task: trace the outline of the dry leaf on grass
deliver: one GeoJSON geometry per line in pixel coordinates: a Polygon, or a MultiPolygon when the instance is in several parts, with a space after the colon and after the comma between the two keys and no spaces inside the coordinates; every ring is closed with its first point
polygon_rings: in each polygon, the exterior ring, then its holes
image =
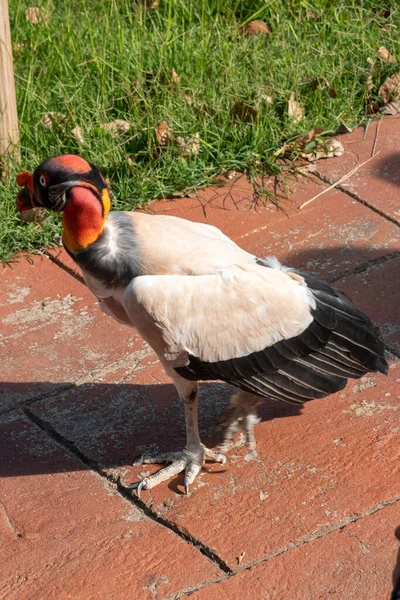
{"type": "Polygon", "coordinates": [[[254,122],[257,116],[257,112],[255,108],[243,102],[240,101],[235,103],[230,112],[232,117],[236,119],[240,120],[246,123],[254,122]]]}
{"type": "Polygon", "coordinates": [[[378,54],[381,59],[385,62],[392,63],[396,62],[396,61],[395,57],[391,55],[389,51],[383,46],[381,46],[378,50],[378,54]]]}
{"type": "Polygon", "coordinates": [[[314,90],[321,86],[325,86],[326,87],[328,91],[328,95],[332,98],[336,98],[337,94],[335,90],[328,81],[325,77],[318,76],[313,79],[310,84],[311,89],[314,90]]]}
{"type": "Polygon", "coordinates": [[[25,210],[20,214],[20,218],[23,222],[30,223],[34,222],[40,224],[46,219],[47,215],[47,211],[43,208],[39,207],[25,210]]]}
{"type": "Polygon", "coordinates": [[[269,34],[271,33],[271,29],[269,28],[267,24],[260,20],[255,20],[245,25],[243,29],[244,29],[245,34],[250,37],[255,35],[264,34],[269,34]]]}
{"type": "Polygon", "coordinates": [[[85,142],[85,141],[82,130],[79,126],[78,126],[71,130],[71,134],[75,140],[82,144],[86,143],[85,142]]]}
{"type": "Polygon", "coordinates": [[[57,125],[62,123],[66,121],[67,120],[67,116],[65,114],[57,112],[51,111],[52,112],[45,113],[41,121],[39,122],[47,129],[52,130],[53,126],[53,125],[57,125]]]}
{"type": "Polygon", "coordinates": [[[171,77],[172,81],[174,84],[178,84],[180,81],[180,77],[177,72],[176,72],[174,68],[172,68],[171,77]]]}
{"type": "Polygon", "coordinates": [[[380,88],[378,93],[380,97],[382,97],[385,103],[387,103],[391,101],[396,100],[400,98],[400,73],[395,73],[384,82],[380,88]]]}
{"type": "Polygon", "coordinates": [[[274,153],[275,157],[283,156],[290,157],[294,154],[306,150],[307,145],[314,141],[323,133],[324,129],[322,128],[314,128],[307,133],[307,134],[299,136],[289,142],[285,144],[274,153]]]}
{"type": "Polygon", "coordinates": [[[297,123],[301,121],[303,117],[303,109],[301,105],[295,100],[295,94],[293,91],[288,102],[288,116],[292,119],[293,123],[297,123]]]}
{"type": "Polygon", "coordinates": [[[49,12],[45,9],[38,7],[30,7],[25,10],[26,19],[33,24],[38,25],[36,24],[42,23],[46,24],[49,19],[49,12]]]}
{"type": "Polygon", "coordinates": [[[260,97],[262,101],[267,102],[265,103],[271,104],[273,103],[273,99],[271,93],[272,93],[269,87],[267,86],[266,86],[263,91],[263,92],[260,97]]]}
{"type": "Polygon", "coordinates": [[[338,140],[334,138],[331,138],[318,143],[310,151],[301,153],[301,156],[311,162],[314,162],[321,159],[326,158],[330,158],[336,156],[340,156],[344,154],[344,149],[342,143],[338,140]]]}
{"type": "Polygon", "coordinates": [[[394,115],[400,113],[400,100],[398,100],[389,103],[381,108],[380,112],[385,115],[394,115]]]}
{"type": "Polygon", "coordinates": [[[194,136],[176,137],[176,144],[179,149],[183,155],[183,156],[187,157],[194,156],[198,154],[200,150],[200,134],[198,131],[194,136]]]}
{"type": "Polygon", "coordinates": [[[165,147],[173,142],[173,137],[170,129],[166,121],[163,121],[160,125],[155,128],[155,132],[157,141],[160,147],[165,147]]]}
{"type": "Polygon", "coordinates": [[[182,96],[182,100],[188,105],[191,106],[193,103],[193,98],[190,96],[185,94],[182,96]]]}
{"type": "Polygon", "coordinates": [[[375,62],[372,58],[368,57],[367,60],[367,66],[368,64],[367,71],[365,76],[365,80],[367,85],[368,92],[369,91],[373,90],[375,86],[373,82],[372,76],[374,71],[375,66],[375,62]]]}
{"type": "Polygon", "coordinates": [[[105,124],[100,125],[101,129],[114,135],[118,136],[122,135],[130,130],[131,126],[129,122],[119,119],[110,122],[105,124]]]}
{"type": "Polygon", "coordinates": [[[262,96],[261,94],[261,99],[265,102],[269,104],[273,104],[273,98],[267,94],[263,94],[262,96]]]}

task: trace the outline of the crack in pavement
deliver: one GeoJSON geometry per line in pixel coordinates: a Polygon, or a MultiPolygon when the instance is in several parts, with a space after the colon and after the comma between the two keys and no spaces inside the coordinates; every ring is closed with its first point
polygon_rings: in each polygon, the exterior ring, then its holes
{"type": "Polygon", "coordinates": [[[400,222],[367,202],[361,198],[355,193],[350,191],[340,184],[334,185],[334,182],[324,175],[317,171],[313,174],[316,176],[323,182],[332,185],[337,189],[371,210],[380,216],[399,227],[400,227],[400,222]]]}
{"type": "Polygon", "coordinates": [[[58,432],[50,423],[40,418],[27,407],[22,410],[26,417],[49,436],[52,440],[56,442],[65,450],[70,452],[91,470],[110,482],[115,485],[120,495],[141,511],[147,517],[172,531],[186,542],[198,550],[226,574],[232,574],[232,571],[226,563],[210,548],[205,545],[199,540],[182,530],[175,524],[160,516],[149,508],[146,504],[137,497],[128,492],[121,483],[119,476],[115,477],[112,472],[106,471],[100,468],[97,462],[89,458],[77,447],[75,443],[69,440],[58,432]]]}
{"type": "Polygon", "coordinates": [[[343,271],[330,277],[324,278],[327,283],[333,283],[345,277],[364,272],[370,268],[387,262],[394,259],[398,259],[400,256],[400,250],[369,260],[366,262],[343,271]]]}

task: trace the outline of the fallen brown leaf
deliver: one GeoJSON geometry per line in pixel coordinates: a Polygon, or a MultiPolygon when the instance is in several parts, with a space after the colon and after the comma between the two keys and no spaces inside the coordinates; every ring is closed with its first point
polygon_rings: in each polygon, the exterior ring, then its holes
{"type": "Polygon", "coordinates": [[[386,104],[391,101],[396,100],[400,98],[400,73],[395,73],[384,82],[380,88],[378,93],[383,99],[386,104]]]}
{"type": "Polygon", "coordinates": [[[263,91],[263,92],[260,97],[263,101],[269,104],[273,104],[273,100],[270,89],[268,86],[266,86],[263,91]]]}
{"type": "Polygon", "coordinates": [[[317,76],[311,81],[310,86],[312,90],[316,90],[319,86],[324,86],[326,87],[328,91],[328,95],[332,98],[336,98],[337,94],[335,90],[328,81],[325,77],[317,76]]]}
{"type": "Polygon", "coordinates": [[[368,92],[369,91],[373,90],[375,86],[372,78],[375,67],[375,62],[371,57],[367,57],[367,66],[368,64],[367,71],[365,76],[365,80],[367,85],[368,92]]]}
{"type": "Polygon", "coordinates": [[[299,136],[295,139],[285,144],[274,153],[275,157],[286,155],[289,157],[295,152],[299,152],[305,150],[306,146],[311,142],[315,140],[323,133],[324,129],[322,128],[314,128],[307,133],[307,134],[299,136]]]}
{"type": "Polygon", "coordinates": [[[30,223],[34,222],[37,223],[42,223],[46,219],[47,215],[46,209],[39,207],[25,210],[20,214],[20,218],[23,222],[30,223]]]}
{"type": "Polygon", "coordinates": [[[250,37],[255,35],[264,34],[269,34],[271,33],[271,29],[269,28],[267,24],[260,20],[255,20],[245,25],[243,29],[244,29],[246,35],[250,37]]]}
{"type": "Polygon", "coordinates": [[[193,104],[193,98],[191,96],[184,94],[182,97],[183,101],[190,106],[193,104]]]}
{"type": "Polygon", "coordinates": [[[67,116],[65,114],[57,112],[51,111],[52,112],[45,113],[41,121],[40,122],[45,128],[50,130],[54,127],[52,126],[58,124],[65,122],[67,120],[67,116]]]}
{"type": "Polygon", "coordinates": [[[82,130],[79,126],[78,126],[71,130],[71,134],[75,140],[84,145],[85,141],[82,130]]]}
{"type": "Polygon", "coordinates": [[[168,145],[173,142],[173,137],[170,129],[166,121],[163,121],[160,125],[155,128],[155,132],[157,141],[160,146],[164,147],[168,145]]]}
{"type": "Polygon", "coordinates": [[[237,119],[247,123],[253,122],[257,116],[257,112],[255,108],[243,102],[240,101],[235,103],[231,110],[231,116],[235,119],[237,119]]]}
{"type": "Polygon", "coordinates": [[[101,129],[116,136],[124,135],[123,134],[130,130],[131,126],[130,123],[121,119],[118,119],[111,122],[100,125],[101,129]]]}
{"type": "Polygon", "coordinates": [[[33,24],[38,25],[36,24],[42,23],[46,24],[49,19],[49,11],[43,8],[37,7],[30,7],[25,10],[26,19],[33,24]]]}
{"type": "Polygon", "coordinates": [[[326,158],[330,158],[335,156],[339,156],[343,155],[344,151],[344,147],[340,141],[334,138],[331,138],[319,143],[313,148],[311,152],[305,152],[301,153],[301,156],[311,162],[314,162],[321,159],[326,158]]]}
{"type": "Polygon", "coordinates": [[[172,68],[172,76],[171,74],[172,81],[174,84],[178,84],[180,81],[180,77],[177,72],[176,72],[174,68],[172,68]]]}
{"type": "Polygon", "coordinates": [[[183,156],[187,157],[194,156],[198,154],[200,150],[200,134],[198,131],[194,136],[178,137],[176,139],[176,144],[179,149],[183,155],[183,156]]]}
{"type": "Polygon", "coordinates": [[[295,94],[293,91],[288,102],[288,116],[292,119],[293,123],[297,123],[301,121],[303,117],[303,109],[301,105],[295,100],[295,94]]]}
{"type": "Polygon", "coordinates": [[[380,109],[380,112],[385,115],[394,115],[400,113],[400,100],[396,100],[387,104],[380,109]]]}
{"type": "Polygon", "coordinates": [[[396,61],[395,57],[391,55],[389,51],[383,46],[381,46],[378,50],[378,54],[381,59],[385,62],[392,63],[396,62],[396,61]]]}

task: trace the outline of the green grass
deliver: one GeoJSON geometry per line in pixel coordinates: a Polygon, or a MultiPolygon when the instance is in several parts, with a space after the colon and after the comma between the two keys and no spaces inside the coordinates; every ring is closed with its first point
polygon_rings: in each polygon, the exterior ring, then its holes
{"type": "Polygon", "coordinates": [[[10,0],[9,5],[12,32],[21,142],[21,164],[16,165],[12,174],[0,181],[0,259],[7,260],[17,250],[40,248],[51,242],[60,229],[59,217],[51,216],[42,227],[20,223],[14,207],[16,171],[27,168],[31,170],[43,159],[59,153],[79,153],[102,169],[109,178],[114,192],[116,209],[129,209],[155,198],[192,190],[207,183],[221,171],[233,169],[247,172],[250,176],[276,169],[273,153],[290,137],[320,126],[333,132],[341,122],[353,125],[365,119],[369,93],[366,85],[367,57],[376,59],[373,96],[376,100],[379,85],[400,67],[396,64],[384,64],[376,55],[381,44],[400,60],[400,8],[397,2],[346,0],[270,0],[160,0],[157,9],[147,8],[138,0],[132,5],[131,0],[65,0],[44,2],[41,6],[49,11],[47,24],[34,25],[25,19],[25,9],[32,4],[10,0]],[[154,128],[165,120],[176,136],[200,135],[200,153],[186,159],[173,144],[162,150],[157,147],[154,128]],[[270,26],[272,34],[246,38],[240,27],[254,18],[262,19],[270,26]],[[233,120],[230,111],[238,100],[256,108],[256,119],[249,123],[233,120]],[[103,132],[99,125],[116,119],[125,119],[132,125],[130,131],[119,137],[103,132]],[[304,109],[304,119],[296,125],[287,117],[287,102],[293,90],[304,109]],[[41,123],[42,116],[49,110],[67,114],[67,121],[48,130],[41,123]],[[325,86],[312,90],[311,81],[317,76],[326,78],[336,91],[337,97],[331,99],[325,86]],[[86,143],[80,144],[69,133],[78,124],[82,129],[86,143]],[[262,98],[267,87],[273,100],[271,105],[262,98]],[[180,75],[179,83],[172,82],[172,67],[180,75]]]}

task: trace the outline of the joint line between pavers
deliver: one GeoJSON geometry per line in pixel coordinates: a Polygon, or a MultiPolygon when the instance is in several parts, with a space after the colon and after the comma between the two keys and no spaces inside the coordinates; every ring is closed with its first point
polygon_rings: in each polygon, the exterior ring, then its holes
{"type": "Polygon", "coordinates": [[[299,547],[337,531],[342,530],[352,523],[356,522],[400,501],[400,495],[384,501],[374,506],[367,509],[361,513],[357,513],[352,516],[342,520],[333,525],[314,532],[279,549],[274,550],[263,557],[254,561],[243,567],[234,570],[233,575],[240,573],[253,567],[254,566],[290,550],[299,547]]]}
{"type": "Polygon", "coordinates": [[[129,359],[133,359],[136,361],[132,363],[130,372],[144,371],[147,367],[138,368],[142,359],[153,354],[145,349],[131,354],[129,356],[114,362],[107,366],[93,372],[72,382],[63,384],[59,383],[60,387],[55,391],[45,392],[34,396],[24,401],[19,405],[4,410],[0,410],[0,416],[8,414],[16,410],[31,406],[41,401],[51,399],[56,397],[60,394],[65,392],[73,388],[92,382],[93,380],[113,372],[126,364],[129,359]]]}
{"type": "Polygon", "coordinates": [[[57,442],[64,450],[67,450],[77,458],[91,470],[116,486],[119,494],[140,510],[143,514],[172,531],[187,543],[194,547],[216,565],[226,574],[231,574],[232,570],[228,566],[216,553],[205,545],[199,540],[181,530],[178,526],[159,516],[154,512],[143,502],[129,494],[127,492],[120,482],[119,478],[114,478],[112,474],[108,473],[99,467],[98,463],[86,457],[84,453],[71,441],[61,434],[48,422],[40,418],[27,407],[22,410],[26,417],[48,435],[52,440],[57,442]]]}
{"type": "Polygon", "coordinates": [[[396,496],[364,511],[363,513],[356,514],[335,524],[330,527],[315,532],[296,541],[292,542],[281,548],[274,550],[261,558],[257,559],[246,565],[232,571],[224,577],[223,576],[212,581],[206,581],[198,584],[190,588],[180,591],[170,596],[165,600],[177,600],[189,596],[196,591],[206,588],[215,583],[219,583],[246,571],[260,564],[278,556],[294,548],[297,548],[337,531],[342,531],[348,535],[352,535],[357,539],[357,537],[346,532],[345,528],[349,525],[365,517],[367,517],[379,511],[400,501],[400,496],[396,496]]]}
{"type": "Polygon", "coordinates": [[[400,252],[396,251],[367,261],[358,266],[353,267],[325,279],[325,281],[329,283],[333,283],[345,277],[364,272],[370,268],[399,258],[400,252]]]}
{"type": "Polygon", "coordinates": [[[63,393],[76,385],[72,382],[64,385],[60,384],[60,388],[57,389],[57,391],[46,392],[37,395],[26,400],[21,402],[19,405],[0,411],[0,416],[6,415],[11,413],[22,409],[42,400],[52,399],[52,398],[56,397],[59,393],[63,393]]]}
{"type": "MultiPolygon", "coordinates": [[[[361,198],[355,193],[347,189],[340,184],[339,184],[334,187],[337,189],[363,205],[377,214],[382,217],[399,227],[400,227],[400,222],[378,209],[361,198]]],[[[335,183],[331,181],[330,182],[329,178],[318,172],[313,173],[323,182],[333,185],[335,183]]]]}

